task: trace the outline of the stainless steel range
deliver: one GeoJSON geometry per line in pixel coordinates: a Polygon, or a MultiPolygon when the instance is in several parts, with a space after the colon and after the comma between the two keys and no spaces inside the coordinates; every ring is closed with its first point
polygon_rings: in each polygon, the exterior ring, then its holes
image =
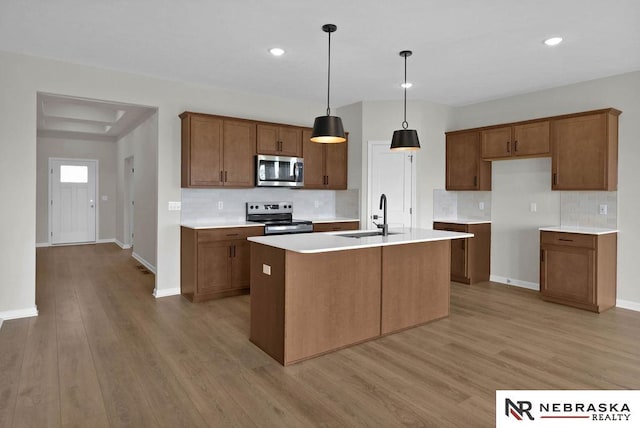
{"type": "Polygon", "coordinates": [[[265,224],[265,235],[300,233],[306,233],[313,232],[313,225],[311,221],[303,220],[296,220],[292,218],[293,210],[292,202],[246,202],[246,220],[265,224]]]}

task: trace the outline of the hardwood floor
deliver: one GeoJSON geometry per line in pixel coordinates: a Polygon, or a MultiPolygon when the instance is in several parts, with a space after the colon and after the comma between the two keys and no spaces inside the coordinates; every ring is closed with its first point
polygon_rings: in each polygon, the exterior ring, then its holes
{"type": "Polygon", "coordinates": [[[451,283],[451,317],[284,368],[249,342],[249,295],[193,304],[180,296],[153,299],[153,275],[143,273],[127,252],[111,244],[37,249],[37,302],[39,317],[4,322],[0,331],[0,427],[89,426],[184,426],[241,427],[364,426],[491,427],[495,421],[495,389],[640,389],[640,313],[615,308],[602,315],[541,301],[535,292],[488,283],[470,286],[451,283]]]}

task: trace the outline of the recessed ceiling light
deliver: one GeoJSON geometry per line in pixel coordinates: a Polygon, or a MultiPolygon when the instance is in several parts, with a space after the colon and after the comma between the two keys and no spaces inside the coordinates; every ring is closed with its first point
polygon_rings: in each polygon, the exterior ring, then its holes
{"type": "Polygon", "coordinates": [[[407,89],[412,87],[412,83],[408,82],[400,84],[401,88],[405,88],[407,89]]]}
{"type": "Polygon", "coordinates": [[[278,56],[282,56],[285,52],[284,49],[280,48],[271,48],[269,51],[272,55],[278,57],[278,56]]]}
{"type": "Polygon", "coordinates": [[[548,46],[555,46],[559,44],[563,41],[563,38],[561,37],[552,37],[545,40],[544,39],[544,44],[548,46]]]}

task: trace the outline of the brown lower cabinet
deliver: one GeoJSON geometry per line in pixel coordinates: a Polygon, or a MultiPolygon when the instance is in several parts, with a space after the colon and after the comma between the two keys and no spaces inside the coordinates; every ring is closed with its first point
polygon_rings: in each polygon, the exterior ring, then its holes
{"type": "Polygon", "coordinates": [[[540,231],[540,238],[541,247],[540,254],[540,287],[541,295],[544,300],[576,307],[596,312],[600,312],[615,306],[616,300],[617,233],[612,233],[600,235],[545,231],[540,231]]]}
{"type": "Polygon", "coordinates": [[[359,230],[359,221],[350,221],[348,222],[340,222],[318,223],[313,223],[313,232],[325,232],[336,231],[359,230]]]}
{"type": "Polygon", "coordinates": [[[449,222],[434,222],[433,227],[436,230],[444,230],[457,232],[470,233],[474,234],[473,238],[451,240],[451,280],[457,282],[469,284],[473,284],[478,282],[489,281],[490,273],[491,229],[491,223],[472,224],[449,222]]]}
{"type": "Polygon", "coordinates": [[[250,279],[250,252],[249,242],[245,239],[250,236],[259,236],[264,234],[263,226],[251,227],[203,229],[194,229],[182,226],[181,231],[181,294],[191,301],[196,302],[217,298],[247,293],[249,289],[250,279]]]}

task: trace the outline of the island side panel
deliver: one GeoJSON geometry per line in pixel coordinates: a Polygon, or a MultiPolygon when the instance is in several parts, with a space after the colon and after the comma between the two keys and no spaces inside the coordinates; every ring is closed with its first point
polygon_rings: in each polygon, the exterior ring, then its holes
{"type": "Polygon", "coordinates": [[[441,318],[449,316],[450,280],[450,240],[437,241],[402,245],[386,246],[382,248],[382,289],[381,334],[386,334],[418,325],[441,318]]]}
{"type": "Polygon", "coordinates": [[[193,301],[196,286],[197,276],[197,246],[196,231],[189,228],[181,227],[181,250],[180,255],[181,271],[181,278],[180,282],[181,294],[189,300],[193,301]]]}
{"type": "Polygon", "coordinates": [[[250,271],[250,340],[268,354],[282,364],[285,364],[284,357],[284,314],[285,250],[251,242],[250,271]],[[270,266],[270,275],[263,272],[264,265],[270,266]]]}
{"type": "Polygon", "coordinates": [[[365,341],[380,335],[381,247],[310,254],[286,251],[285,306],[285,365],[294,362],[353,344],[365,341]]]}

